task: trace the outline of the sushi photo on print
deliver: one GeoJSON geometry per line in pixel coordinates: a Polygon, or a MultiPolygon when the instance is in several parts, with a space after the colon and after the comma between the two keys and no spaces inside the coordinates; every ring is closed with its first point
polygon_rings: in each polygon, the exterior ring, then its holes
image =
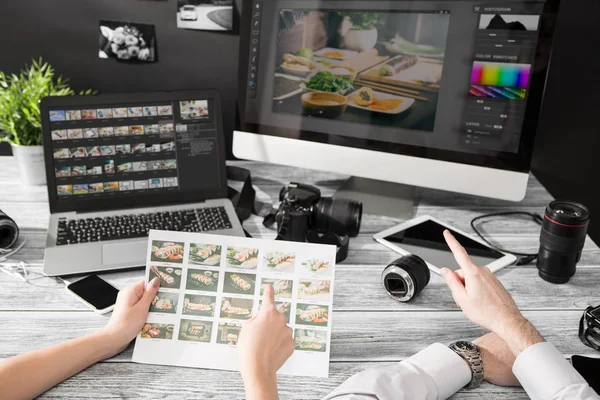
{"type": "Polygon", "coordinates": [[[254,295],[256,284],[256,275],[250,274],[231,272],[226,272],[225,275],[223,288],[223,292],[227,293],[249,295],[254,295]]]}
{"type": "Polygon", "coordinates": [[[193,243],[190,245],[189,258],[189,263],[193,264],[209,266],[218,266],[221,261],[221,252],[222,246],[217,245],[203,244],[199,244],[193,243]]]}
{"type": "Polygon", "coordinates": [[[149,270],[149,282],[156,277],[159,278],[161,288],[179,289],[181,285],[182,269],[173,267],[151,266],[149,270]]]}
{"type": "Polygon", "coordinates": [[[216,301],[216,296],[211,296],[186,294],[184,298],[183,303],[182,313],[188,315],[211,317],[213,317],[215,313],[216,301]]]}
{"type": "Polygon", "coordinates": [[[295,269],[296,255],[290,252],[268,252],[264,257],[264,261],[265,269],[271,271],[283,272],[288,273],[293,273],[295,269]]]}
{"type": "Polygon", "coordinates": [[[159,262],[178,263],[183,263],[184,249],[184,242],[153,241],[151,251],[151,261],[159,262]]]}
{"type": "Polygon", "coordinates": [[[298,304],[296,312],[296,324],[299,325],[324,326],[327,326],[329,318],[329,306],[320,305],[298,304]]]}
{"type": "Polygon", "coordinates": [[[255,269],[258,264],[258,259],[259,249],[255,248],[234,247],[230,247],[227,251],[227,267],[246,269],[255,269]]]}
{"type": "Polygon", "coordinates": [[[219,272],[214,271],[210,270],[198,269],[188,269],[187,275],[186,290],[193,290],[215,292],[217,291],[219,275],[219,272]]]}
{"type": "Polygon", "coordinates": [[[178,293],[164,292],[159,291],[155,297],[152,302],[149,310],[150,312],[161,313],[174,314],[176,313],[179,295],[178,293]]]}

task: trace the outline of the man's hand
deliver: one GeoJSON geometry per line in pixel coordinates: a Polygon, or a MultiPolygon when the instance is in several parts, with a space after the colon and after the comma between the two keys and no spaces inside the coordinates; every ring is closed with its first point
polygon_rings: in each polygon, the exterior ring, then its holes
{"type": "Polygon", "coordinates": [[[484,369],[484,379],[492,384],[502,386],[520,386],[519,382],[512,372],[512,368],[516,358],[512,352],[501,338],[493,333],[489,333],[473,341],[480,349],[482,357],[484,369]]]}
{"type": "Polygon", "coordinates": [[[495,333],[504,340],[514,354],[517,355],[528,347],[543,340],[535,328],[521,313],[510,295],[491,271],[486,267],[479,267],[474,264],[465,250],[452,235],[449,231],[445,231],[444,236],[461,270],[454,272],[446,268],[442,268],[442,276],[451,290],[455,302],[472,322],[495,333]]]}
{"type": "Polygon", "coordinates": [[[240,370],[246,386],[247,400],[259,399],[264,400],[277,399],[276,373],[285,362],[292,354],[295,348],[295,343],[292,336],[292,329],[286,325],[286,317],[278,312],[274,303],[274,292],[271,285],[267,285],[264,290],[261,311],[253,318],[245,322],[239,336],[238,345],[238,351],[240,362],[240,370]]]}
{"type": "Polygon", "coordinates": [[[160,284],[158,278],[154,278],[146,287],[143,280],[135,284],[130,285],[120,291],[118,295],[114,311],[108,323],[104,329],[106,335],[113,338],[115,346],[115,355],[126,348],[142,329],[146,321],[151,303],[158,291],[160,284]]]}

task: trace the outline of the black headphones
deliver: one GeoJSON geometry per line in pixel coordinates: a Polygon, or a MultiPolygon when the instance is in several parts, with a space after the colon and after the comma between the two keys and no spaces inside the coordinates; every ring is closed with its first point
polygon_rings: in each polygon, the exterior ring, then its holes
{"type": "Polygon", "coordinates": [[[19,235],[19,229],[14,220],[9,217],[3,212],[0,209],[0,251],[5,250],[11,249],[17,240],[19,235]]]}

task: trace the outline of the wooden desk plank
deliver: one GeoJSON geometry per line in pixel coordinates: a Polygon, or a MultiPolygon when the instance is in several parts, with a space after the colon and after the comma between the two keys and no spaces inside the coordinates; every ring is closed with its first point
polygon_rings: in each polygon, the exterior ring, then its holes
{"type": "MultiPolygon", "coordinates": [[[[457,309],[449,290],[439,276],[433,274],[430,283],[419,296],[409,303],[401,304],[389,298],[381,286],[380,277],[383,266],[375,265],[369,266],[345,265],[338,266],[334,304],[335,311],[394,311],[453,310],[457,309]]],[[[566,309],[582,310],[591,304],[600,304],[597,279],[600,272],[599,267],[579,267],[577,273],[567,285],[554,285],[546,282],[537,276],[537,268],[510,267],[499,272],[499,278],[512,295],[520,308],[524,310],[543,309],[566,309]],[[549,292],[553,294],[552,302],[547,301],[549,292]]],[[[34,286],[13,278],[2,276],[0,283],[0,290],[11,295],[4,298],[0,303],[0,310],[56,311],[87,310],[87,308],[64,290],[64,284],[48,277],[33,282],[50,288],[34,286]]],[[[120,289],[144,277],[143,269],[125,272],[106,273],[99,275],[120,289]]]]}
{"type": "MultiPolygon", "coordinates": [[[[473,339],[484,334],[484,330],[469,322],[462,312],[458,311],[441,312],[437,311],[385,312],[340,311],[334,314],[331,348],[331,360],[336,362],[345,361],[399,361],[412,355],[433,342],[447,343],[459,339],[473,339]]],[[[0,359],[6,358],[96,331],[103,328],[109,317],[86,312],[72,311],[74,312],[0,312],[0,318],[3,322],[3,326],[20,327],[3,331],[0,359]]],[[[531,320],[545,338],[554,344],[564,355],[577,354],[594,354],[594,350],[583,345],[577,337],[578,325],[581,311],[561,311],[555,310],[551,312],[543,311],[527,311],[523,314],[531,320]]],[[[131,361],[132,345],[124,352],[113,361],[131,361]]]]}
{"type": "MultiPolygon", "coordinates": [[[[106,399],[142,398],[147,399],[188,399],[241,400],[245,399],[242,381],[238,373],[223,371],[188,369],[159,366],[139,365],[128,363],[100,363],[61,384],[40,397],[40,399],[81,399],[82,395],[106,399]]],[[[287,400],[300,400],[321,399],[351,376],[367,368],[384,366],[388,363],[331,363],[329,379],[304,378],[279,376],[280,398],[287,400]]],[[[521,388],[503,388],[484,383],[480,388],[473,390],[462,390],[450,399],[455,400],[464,400],[478,398],[504,400],[524,400],[529,399],[521,388]]]]}

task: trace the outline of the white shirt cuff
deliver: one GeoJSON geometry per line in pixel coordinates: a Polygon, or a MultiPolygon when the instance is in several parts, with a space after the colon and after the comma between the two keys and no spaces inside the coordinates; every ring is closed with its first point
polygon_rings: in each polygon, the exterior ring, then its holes
{"type": "Polygon", "coordinates": [[[472,373],[465,360],[452,350],[446,346],[438,343],[435,343],[404,361],[426,372],[432,379],[437,387],[438,395],[438,399],[445,399],[451,396],[464,387],[469,384],[472,378],[472,373]]]}
{"type": "Polygon", "coordinates": [[[532,400],[545,399],[550,399],[558,392],[562,389],[570,385],[577,384],[583,384],[587,385],[585,380],[581,376],[569,363],[561,353],[551,344],[547,342],[542,342],[531,346],[522,352],[516,360],[513,366],[513,372],[516,377],[532,400]]]}

